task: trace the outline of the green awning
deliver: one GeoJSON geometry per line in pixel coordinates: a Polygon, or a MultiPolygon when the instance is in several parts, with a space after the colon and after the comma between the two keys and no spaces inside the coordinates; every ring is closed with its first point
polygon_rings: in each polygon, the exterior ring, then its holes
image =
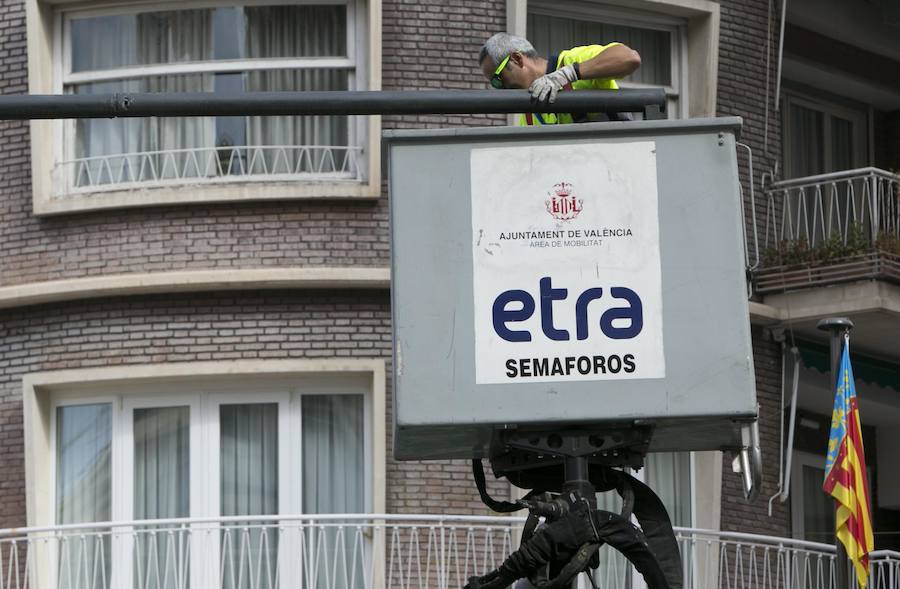
{"type": "MultiPolygon", "coordinates": [[[[851,346],[851,363],[855,379],[871,384],[893,389],[900,393],[900,365],[854,353],[851,346]]],[[[799,350],[802,362],[806,366],[827,374],[830,370],[830,351],[827,345],[797,339],[797,346],[799,350]]]]}

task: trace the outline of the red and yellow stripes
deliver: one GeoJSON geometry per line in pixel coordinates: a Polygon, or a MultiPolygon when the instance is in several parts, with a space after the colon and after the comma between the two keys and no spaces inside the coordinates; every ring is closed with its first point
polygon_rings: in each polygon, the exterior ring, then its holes
{"type": "Polygon", "coordinates": [[[868,575],[868,553],[874,549],[873,532],[864,454],[857,400],[854,394],[849,400],[849,410],[846,415],[845,436],[841,439],[837,457],[831,469],[826,475],[823,489],[837,501],[836,521],[836,535],[845,547],[848,556],[853,562],[859,586],[865,588],[868,575]]]}

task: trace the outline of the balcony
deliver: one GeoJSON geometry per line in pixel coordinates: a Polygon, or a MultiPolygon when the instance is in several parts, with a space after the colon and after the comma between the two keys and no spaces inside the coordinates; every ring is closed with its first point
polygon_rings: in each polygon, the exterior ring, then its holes
{"type": "Polygon", "coordinates": [[[61,196],[169,186],[238,182],[278,181],[283,182],[308,181],[361,181],[361,147],[312,145],[306,146],[258,146],[204,147],[97,156],[59,162],[54,169],[55,196],[61,196]]]}
{"type": "MultiPolygon", "coordinates": [[[[256,589],[275,589],[279,587],[368,588],[384,587],[449,589],[462,587],[469,576],[482,574],[500,564],[507,553],[515,548],[524,518],[351,514],[139,521],[0,530],[0,589],[139,587],[143,589],[180,589],[190,587],[218,587],[256,589]]],[[[834,587],[834,546],[748,534],[675,528],[684,561],[684,586],[695,588],[735,588],[826,589],[834,587]]],[[[873,589],[900,589],[900,553],[882,551],[873,554],[869,587],[873,589]]],[[[620,558],[609,555],[595,577],[599,587],[618,588],[628,586],[633,573],[620,558]]]]}
{"type": "Polygon", "coordinates": [[[760,236],[762,251],[762,262],[754,277],[755,291],[762,294],[868,279],[879,279],[900,283],[900,176],[872,167],[776,182],[766,189],[766,211],[760,236]]]}

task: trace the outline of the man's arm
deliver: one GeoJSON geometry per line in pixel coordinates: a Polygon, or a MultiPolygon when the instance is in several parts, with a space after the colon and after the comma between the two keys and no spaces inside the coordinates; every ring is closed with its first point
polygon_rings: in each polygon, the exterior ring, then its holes
{"type": "Polygon", "coordinates": [[[641,59],[639,53],[622,44],[617,44],[607,47],[593,57],[582,62],[572,63],[536,79],[529,88],[532,98],[541,103],[554,103],[558,91],[568,84],[578,80],[609,79],[625,77],[635,71],[641,65],[641,59]]]}
{"type": "Polygon", "coordinates": [[[622,78],[636,71],[641,66],[641,59],[639,53],[625,45],[620,44],[608,48],[589,60],[579,63],[579,79],[587,79],[622,78]]]}

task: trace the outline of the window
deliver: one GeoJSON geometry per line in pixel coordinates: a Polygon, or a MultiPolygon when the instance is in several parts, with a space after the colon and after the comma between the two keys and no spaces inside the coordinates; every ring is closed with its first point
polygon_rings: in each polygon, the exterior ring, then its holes
{"type": "Polygon", "coordinates": [[[864,167],[867,158],[867,113],[863,108],[858,109],[819,99],[815,99],[795,93],[785,94],[783,114],[785,173],[786,179],[799,178],[864,167]]]}
{"type": "Polygon", "coordinates": [[[794,452],[791,479],[794,486],[791,495],[791,504],[793,536],[800,539],[823,543],[833,544],[835,526],[834,501],[822,491],[824,476],[825,456],[812,454],[805,452],[794,452]]]}
{"type": "MultiPolygon", "coordinates": [[[[644,468],[631,474],[654,490],[664,504],[673,526],[694,527],[693,508],[693,460],[691,452],[658,452],[647,454],[644,468]]],[[[613,587],[643,587],[643,578],[625,558],[622,554],[608,546],[603,546],[600,553],[601,565],[594,574],[594,579],[598,586],[613,587]]],[[[598,508],[620,514],[622,507],[622,498],[614,491],[597,494],[598,508]]],[[[588,589],[583,579],[578,579],[578,589],[588,589]]],[[[683,545],[682,550],[691,548],[683,545]]]]}
{"type": "MultiPolygon", "coordinates": [[[[103,3],[78,3],[77,8],[58,0],[26,0],[29,73],[30,93],[86,95],[143,92],[347,91],[380,89],[380,0],[292,0],[275,4],[266,0],[243,0],[233,3],[103,3]]],[[[98,209],[187,203],[331,197],[378,197],[380,193],[380,118],[375,116],[239,117],[173,117],[70,121],[36,121],[31,124],[34,211],[39,215],[98,209]]]]}
{"type": "MultiPolygon", "coordinates": [[[[60,586],[77,589],[111,586],[209,586],[209,578],[221,578],[223,589],[251,587],[246,570],[255,570],[265,578],[252,580],[252,587],[274,587],[279,575],[297,575],[298,559],[278,554],[300,554],[304,545],[298,534],[311,535],[305,541],[333,546],[341,540],[352,550],[353,537],[338,538],[332,530],[280,530],[278,520],[261,521],[257,516],[310,513],[364,513],[372,509],[370,482],[372,476],[371,409],[358,381],[341,377],[329,383],[320,377],[296,388],[262,391],[223,385],[207,392],[128,394],[88,400],[64,397],[55,402],[55,511],[57,524],[183,518],[231,518],[218,524],[216,536],[188,526],[160,523],[134,527],[134,534],[110,538],[109,529],[92,530],[60,551],[56,569],[60,586]]],[[[317,562],[308,566],[331,566],[317,562]]]]}
{"type": "MultiPolygon", "coordinates": [[[[59,407],[56,416],[56,521],[60,524],[72,524],[102,522],[111,520],[112,442],[111,405],[104,403],[59,407]]],[[[72,578],[97,579],[110,577],[109,560],[102,557],[111,551],[110,537],[105,530],[86,532],[82,542],[67,542],[59,547],[58,562],[61,588],[94,587],[99,585],[72,582],[72,578]]]]}
{"type": "MultiPolygon", "coordinates": [[[[123,92],[213,92],[339,90],[357,89],[354,4],[297,4],[276,6],[258,5],[121,13],[64,12],[63,91],[83,95],[123,92]]],[[[133,185],[260,179],[326,178],[357,181],[362,174],[360,133],[346,116],[286,117],[224,117],[88,119],[71,122],[65,130],[64,157],[59,171],[69,190],[95,191],[133,185]]]]}
{"type": "Polygon", "coordinates": [[[652,86],[665,88],[668,98],[667,110],[671,119],[687,115],[683,112],[686,70],[683,63],[687,53],[683,50],[688,20],[672,16],[648,14],[619,8],[594,5],[589,7],[567,8],[563,5],[529,2],[527,19],[527,35],[540,55],[550,55],[571,47],[580,45],[601,44],[618,41],[638,51],[642,58],[642,65],[636,72],[618,84],[623,88],[652,86]]]}

